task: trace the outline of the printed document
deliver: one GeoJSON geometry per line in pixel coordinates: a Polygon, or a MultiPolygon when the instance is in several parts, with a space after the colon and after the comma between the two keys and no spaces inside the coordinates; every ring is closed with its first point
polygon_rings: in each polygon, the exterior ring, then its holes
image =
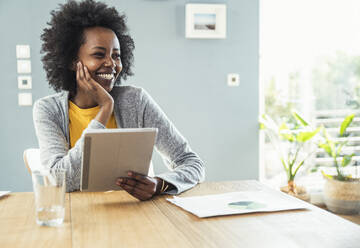
{"type": "Polygon", "coordinates": [[[259,212],[269,212],[298,209],[302,209],[307,207],[307,203],[295,198],[279,192],[279,194],[273,194],[262,191],[245,191],[241,192],[235,192],[202,196],[186,197],[179,197],[167,198],[168,201],[201,218],[206,217],[225,215],[240,214],[259,212]]]}
{"type": "Polygon", "coordinates": [[[0,191],[0,198],[3,196],[7,195],[7,194],[11,192],[9,191],[0,191]]]}

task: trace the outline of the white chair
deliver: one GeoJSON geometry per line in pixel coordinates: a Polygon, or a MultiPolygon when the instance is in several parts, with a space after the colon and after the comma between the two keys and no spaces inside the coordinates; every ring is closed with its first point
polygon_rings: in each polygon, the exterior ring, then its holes
{"type": "Polygon", "coordinates": [[[32,171],[36,171],[36,170],[40,171],[42,170],[41,166],[40,157],[40,149],[36,148],[29,148],[24,151],[23,156],[24,162],[30,174],[31,174],[32,171]]]}
{"type": "MultiPolygon", "coordinates": [[[[24,151],[23,156],[24,162],[30,174],[35,171],[44,172],[45,172],[41,165],[40,156],[40,149],[36,148],[29,148],[24,151]]],[[[46,173],[44,177],[43,176],[44,184],[45,185],[50,185],[55,186],[57,182],[56,181],[51,175],[51,174],[46,173]]]]}

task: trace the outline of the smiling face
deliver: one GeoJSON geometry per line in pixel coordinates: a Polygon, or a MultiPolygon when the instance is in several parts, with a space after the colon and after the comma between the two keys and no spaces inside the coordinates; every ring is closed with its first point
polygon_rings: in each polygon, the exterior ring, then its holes
{"type": "Polygon", "coordinates": [[[85,42],[80,46],[78,53],[78,61],[81,61],[88,69],[92,78],[102,86],[106,91],[110,92],[113,88],[114,84],[122,69],[122,65],[120,57],[120,45],[117,37],[114,32],[110,29],[105,28],[101,27],[92,27],[84,30],[84,38],[85,42]]]}

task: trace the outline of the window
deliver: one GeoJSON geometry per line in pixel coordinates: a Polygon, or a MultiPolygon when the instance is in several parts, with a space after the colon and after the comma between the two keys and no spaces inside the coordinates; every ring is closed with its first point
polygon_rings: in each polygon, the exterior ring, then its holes
{"type": "MultiPolygon", "coordinates": [[[[360,96],[360,33],[357,28],[360,21],[360,0],[336,0],[332,1],[320,0],[315,1],[305,0],[261,0],[260,6],[260,113],[266,113],[274,119],[280,119],[289,115],[292,109],[296,109],[307,120],[314,125],[320,124],[326,119],[338,126],[340,125],[339,118],[349,111],[354,112],[359,118],[360,96]]],[[[276,187],[286,182],[286,175],[278,157],[271,144],[262,136],[260,151],[262,164],[260,180],[276,187]]],[[[319,150],[297,176],[307,175],[307,169],[315,163],[321,163],[322,156],[319,150]]],[[[360,152],[360,138],[351,144],[356,152],[360,152]]],[[[354,137],[360,136],[360,129],[355,127],[352,130],[354,137]]],[[[354,124],[360,126],[360,119],[356,119],[354,124]]]]}

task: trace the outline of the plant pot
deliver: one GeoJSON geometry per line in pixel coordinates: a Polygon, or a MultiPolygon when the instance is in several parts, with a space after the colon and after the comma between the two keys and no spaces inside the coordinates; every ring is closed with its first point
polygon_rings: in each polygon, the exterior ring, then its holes
{"type": "Polygon", "coordinates": [[[324,198],[324,202],[327,208],[332,212],[339,214],[344,214],[349,215],[354,214],[358,214],[360,209],[360,179],[355,179],[351,181],[340,181],[333,179],[326,178],[326,181],[324,187],[324,192],[323,194],[324,198]]]}
{"type": "Polygon", "coordinates": [[[283,192],[295,197],[304,201],[310,202],[310,196],[306,191],[305,187],[296,185],[294,185],[295,192],[292,192],[289,187],[288,185],[286,186],[280,187],[280,190],[283,192]]]}

